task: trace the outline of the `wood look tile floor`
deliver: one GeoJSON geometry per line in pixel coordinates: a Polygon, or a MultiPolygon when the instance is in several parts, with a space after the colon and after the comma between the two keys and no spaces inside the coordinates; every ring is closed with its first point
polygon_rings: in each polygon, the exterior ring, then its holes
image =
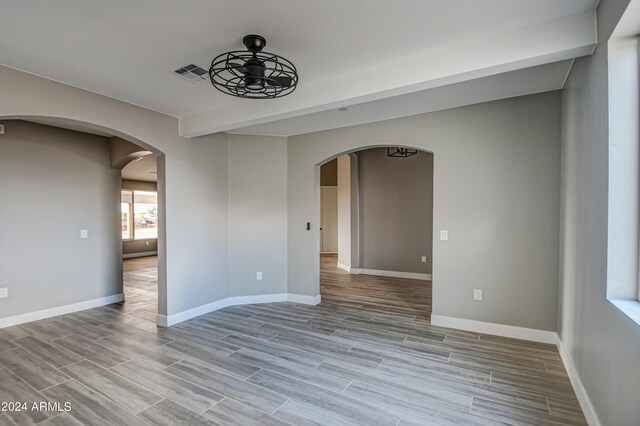
{"type": "Polygon", "coordinates": [[[431,284],[427,282],[350,275],[335,269],[335,259],[323,258],[321,275],[323,303],[317,306],[277,303],[229,307],[168,328],[157,328],[152,322],[119,305],[111,305],[0,330],[0,401],[49,402],[71,403],[71,410],[15,411],[0,413],[0,425],[289,425],[582,425],[586,423],[555,346],[551,346],[429,326],[431,284]]]}
{"type": "Polygon", "coordinates": [[[123,288],[125,296],[125,302],[122,306],[122,311],[127,313],[133,316],[155,322],[156,320],[158,298],[157,297],[158,276],[157,263],[157,256],[148,256],[144,257],[125,259],[123,262],[123,288]]]}

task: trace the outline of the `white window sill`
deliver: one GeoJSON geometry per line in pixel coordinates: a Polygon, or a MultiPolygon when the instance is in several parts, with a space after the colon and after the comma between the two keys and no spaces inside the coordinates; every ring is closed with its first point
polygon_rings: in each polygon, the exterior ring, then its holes
{"type": "Polygon", "coordinates": [[[630,299],[608,299],[611,303],[619,309],[637,324],[640,325],[640,302],[630,299]]]}

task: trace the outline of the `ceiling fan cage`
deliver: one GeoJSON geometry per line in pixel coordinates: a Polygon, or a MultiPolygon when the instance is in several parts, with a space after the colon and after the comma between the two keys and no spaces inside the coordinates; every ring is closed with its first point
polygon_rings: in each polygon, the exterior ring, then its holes
{"type": "Polygon", "coordinates": [[[294,91],[298,82],[298,75],[295,66],[288,60],[278,55],[266,52],[232,51],[220,55],[213,59],[209,72],[210,78],[214,87],[222,92],[233,96],[254,99],[268,99],[285,96],[294,91]]]}

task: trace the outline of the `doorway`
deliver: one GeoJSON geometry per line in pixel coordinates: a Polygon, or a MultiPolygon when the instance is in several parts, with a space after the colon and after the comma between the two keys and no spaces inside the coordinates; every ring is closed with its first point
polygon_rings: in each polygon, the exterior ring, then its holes
{"type": "Polygon", "coordinates": [[[432,293],[433,201],[433,153],[415,150],[398,150],[394,147],[382,147],[362,150],[343,155],[321,166],[320,207],[321,230],[320,271],[320,291],[323,303],[346,305],[370,310],[374,316],[389,313],[426,321],[430,321],[432,293]],[[327,253],[327,238],[325,234],[328,215],[332,208],[333,199],[335,204],[336,235],[337,253],[327,253]],[[331,180],[330,173],[335,175],[335,186],[321,185],[331,180]],[[327,164],[336,163],[335,171],[327,164]]]}
{"type": "Polygon", "coordinates": [[[124,302],[121,308],[123,312],[141,319],[155,323],[158,310],[158,203],[157,180],[157,157],[151,153],[135,157],[121,170],[121,202],[120,206],[123,267],[123,286],[124,302]]]}

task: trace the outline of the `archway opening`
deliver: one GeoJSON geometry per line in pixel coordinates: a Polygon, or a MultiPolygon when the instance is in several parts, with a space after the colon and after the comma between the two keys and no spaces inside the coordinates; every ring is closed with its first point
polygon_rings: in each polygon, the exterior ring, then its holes
{"type": "Polygon", "coordinates": [[[11,282],[23,282],[22,290],[36,292],[50,292],[52,296],[43,299],[38,306],[31,306],[27,303],[16,303],[26,312],[15,312],[16,315],[47,309],[72,309],[71,306],[94,306],[121,301],[123,297],[123,250],[121,216],[122,168],[135,159],[153,158],[155,165],[155,205],[153,223],[157,261],[154,282],[157,300],[146,318],[156,324],[156,314],[166,315],[166,273],[164,153],[148,143],[114,129],[66,118],[35,116],[5,116],[0,118],[5,127],[5,159],[12,164],[12,180],[5,180],[3,185],[8,194],[33,194],[27,198],[19,195],[13,228],[20,233],[18,240],[25,242],[24,247],[16,247],[4,272],[11,282]],[[113,149],[114,139],[136,148],[125,153],[113,149]],[[28,219],[37,211],[41,211],[41,221],[28,219]],[[31,266],[27,273],[22,266],[28,259],[31,266]],[[32,247],[33,256],[26,256],[28,246],[32,247]],[[49,275],[45,281],[39,277],[49,275]],[[37,245],[28,242],[37,241],[37,245]]]}
{"type": "Polygon", "coordinates": [[[414,320],[430,321],[432,306],[433,213],[433,153],[411,148],[386,146],[361,149],[331,157],[318,165],[319,169],[317,186],[318,194],[319,240],[318,255],[320,259],[319,284],[322,302],[361,308],[373,316],[391,314],[414,320]]]}

